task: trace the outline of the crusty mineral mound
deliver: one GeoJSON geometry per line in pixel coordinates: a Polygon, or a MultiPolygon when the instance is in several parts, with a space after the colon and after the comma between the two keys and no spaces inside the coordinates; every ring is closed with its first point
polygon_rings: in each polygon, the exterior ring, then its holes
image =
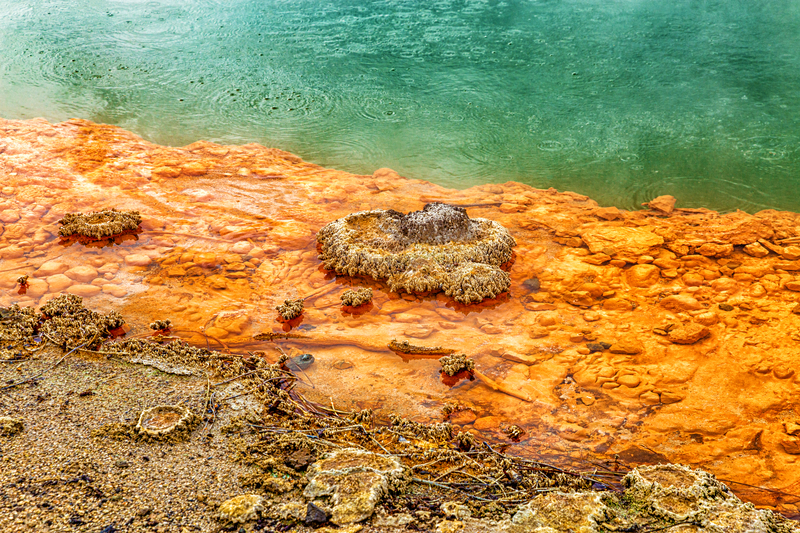
{"type": "Polygon", "coordinates": [[[397,459],[391,456],[381,455],[354,448],[344,448],[331,453],[308,468],[307,477],[309,481],[303,493],[307,499],[320,502],[329,498],[332,511],[330,521],[338,526],[363,521],[372,515],[376,505],[386,494],[402,490],[407,484],[410,478],[408,469],[397,459]]]}
{"type": "Polygon", "coordinates": [[[475,366],[474,360],[467,358],[465,354],[453,354],[439,359],[442,367],[442,372],[452,377],[463,371],[470,371],[474,370],[475,366]]]}
{"type": "Polygon", "coordinates": [[[111,209],[86,214],[82,213],[68,213],[59,222],[62,226],[59,231],[60,237],[68,237],[74,235],[96,239],[108,237],[120,234],[126,231],[133,231],[137,229],[142,220],[138,211],[118,211],[111,209]]]}
{"type": "Polygon", "coordinates": [[[375,210],[358,212],[332,222],[320,230],[316,238],[321,246],[320,258],[326,268],[341,274],[369,276],[375,279],[385,279],[392,291],[423,292],[444,292],[458,302],[472,303],[495,297],[509,288],[510,278],[499,266],[510,260],[515,242],[506,229],[496,222],[480,218],[470,219],[463,208],[441,203],[429,203],[423,210],[406,214],[391,210],[375,210]]]}
{"type": "Polygon", "coordinates": [[[742,502],[723,484],[706,472],[675,464],[637,467],[623,478],[624,493],[588,491],[565,492],[555,491],[539,495],[520,507],[511,520],[501,523],[497,530],[506,533],[540,532],[551,533],[571,531],[590,533],[613,531],[689,531],[701,533],[732,532],[800,532],[797,523],[770,511],[757,509],[751,504],[742,502]]]}
{"type": "Polygon", "coordinates": [[[630,472],[623,480],[623,484],[626,488],[626,494],[640,502],[647,502],[651,513],[661,518],[682,521],[698,518],[705,509],[703,504],[716,500],[735,499],[729,489],[715,479],[713,475],[701,470],[696,470],[683,465],[668,464],[666,465],[644,466],[630,472]]]}

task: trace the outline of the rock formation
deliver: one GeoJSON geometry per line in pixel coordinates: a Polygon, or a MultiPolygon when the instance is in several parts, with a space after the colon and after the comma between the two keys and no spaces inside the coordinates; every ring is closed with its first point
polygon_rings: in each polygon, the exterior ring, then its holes
{"type": "Polygon", "coordinates": [[[74,235],[96,239],[118,235],[126,231],[135,231],[141,222],[141,215],[136,211],[121,212],[111,209],[89,213],[68,213],[59,222],[62,226],[59,231],[59,236],[66,237],[74,235]]]}
{"type": "Polygon", "coordinates": [[[351,276],[369,276],[377,280],[386,279],[391,291],[424,292],[443,292],[460,303],[473,303],[495,297],[509,288],[511,278],[498,267],[511,259],[514,240],[503,227],[493,221],[481,218],[469,219],[464,208],[436,202],[427,204],[422,210],[404,215],[394,210],[375,210],[356,213],[330,223],[319,231],[317,239],[321,247],[320,258],[327,269],[351,276]]]}

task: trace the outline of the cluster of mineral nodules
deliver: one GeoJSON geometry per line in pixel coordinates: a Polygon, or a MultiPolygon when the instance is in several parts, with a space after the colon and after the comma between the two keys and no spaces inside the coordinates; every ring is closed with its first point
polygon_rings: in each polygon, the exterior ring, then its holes
{"type": "Polygon", "coordinates": [[[340,298],[343,306],[356,307],[360,306],[371,301],[373,296],[372,288],[360,288],[355,290],[348,290],[343,293],[340,298]]]}
{"type": "Polygon", "coordinates": [[[443,292],[458,302],[466,304],[479,302],[486,298],[493,298],[507,290],[510,285],[510,277],[499,267],[511,259],[515,242],[506,229],[496,222],[481,218],[469,218],[464,208],[441,203],[429,203],[420,211],[404,214],[391,210],[375,210],[358,212],[330,223],[320,230],[317,239],[321,246],[320,258],[327,269],[351,276],[369,276],[376,280],[385,279],[392,291],[423,292],[443,292]]]}
{"type": "Polygon", "coordinates": [[[280,305],[275,308],[283,320],[289,321],[298,317],[303,313],[304,307],[304,303],[303,299],[291,300],[293,299],[286,299],[283,304],[280,305]]]}
{"type": "Polygon", "coordinates": [[[474,370],[475,366],[474,360],[467,358],[465,354],[454,354],[438,359],[442,367],[442,371],[449,376],[454,376],[460,372],[465,371],[469,372],[474,370]]]}

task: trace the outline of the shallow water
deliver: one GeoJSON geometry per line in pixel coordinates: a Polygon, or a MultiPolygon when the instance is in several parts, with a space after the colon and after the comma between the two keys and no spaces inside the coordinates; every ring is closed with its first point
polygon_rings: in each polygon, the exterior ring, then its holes
{"type": "Polygon", "coordinates": [[[160,144],[184,145],[203,138],[226,143],[256,142],[285,149],[324,166],[365,174],[389,166],[404,175],[458,188],[489,182],[521,181],[539,188],[553,187],[585,193],[604,205],[632,208],[660,194],[673,194],[684,207],[704,206],[719,210],[776,208],[800,211],[800,200],[794,193],[800,173],[800,10],[794,2],[752,3],[743,0],[657,4],[650,2],[515,2],[479,0],[405,1],[209,1],[64,2],[0,0],[0,117],[60,120],[76,117],[120,125],[160,144]]]}
{"type": "MultiPolygon", "coordinates": [[[[605,221],[591,200],[576,194],[536,190],[514,183],[453,190],[383,172],[369,179],[311,165],[288,153],[256,146],[222,146],[200,142],[180,150],[149,144],[122,129],[84,122],[0,121],[0,305],[41,306],[61,292],[79,295],[90,309],[119,311],[130,325],[129,336],[153,335],[148,323],[170,318],[174,335],[193,344],[241,354],[253,352],[275,361],[281,348],[291,356],[312,352],[316,361],[302,373],[304,396],[337,409],[375,409],[379,420],[392,411],[422,422],[442,422],[445,404],[456,409],[448,419],[458,430],[471,431],[511,452],[577,468],[629,468],[639,463],[680,462],[708,469],[749,500],[797,517],[800,498],[795,474],[800,457],[800,418],[795,409],[800,355],[795,289],[800,288],[800,264],[774,255],[758,258],[739,249],[718,260],[692,253],[672,262],[651,257],[598,265],[581,239],[594,243],[599,231],[617,228],[620,220],[605,221]],[[347,277],[323,270],[315,237],[323,225],[357,210],[391,207],[405,213],[442,199],[467,207],[469,216],[491,218],[508,229],[517,242],[509,269],[511,289],[497,298],[467,307],[439,295],[396,294],[382,282],[347,277]],[[65,214],[109,207],[141,211],[141,231],[105,248],[60,240],[59,222],[65,214]],[[471,357],[484,377],[449,387],[440,381],[438,360],[405,360],[387,346],[394,340],[454,349],[471,357]],[[710,324],[711,338],[689,345],[669,341],[653,329],[692,319],[710,324]],[[346,288],[371,286],[373,303],[358,314],[342,307],[340,297],[346,288]],[[304,316],[288,324],[279,324],[275,307],[286,299],[305,298],[304,316]],[[641,343],[638,349],[591,351],[588,342],[627,345],[641,343]],[[686,314],[666,305],[670,293],[696,308],[686,314]],[[512,442],[503,431],[512,422],[526,431],[519,442],[512,442]],[[289,331],[302,337],[264,341],[259,336],[289,331]],[[28,288],[20,295],[18,277],[28,274],[28,288]],[[641,270],[659,276],[642,286],[641,270]],[[573,238],[576,221],[581,221],[585,236],[573,238]]],[[[781,231],[773,241],[800,242],[800,214],[786,213],[722,216],[682,211],[667,217],[640,211],[616,214],[634,229],[650,227],[672,239],[668,244],[768,235],[764,223],[781,231]]],[[[800,258],[800,251],[788,246],[781,254],[800,258]]]]}

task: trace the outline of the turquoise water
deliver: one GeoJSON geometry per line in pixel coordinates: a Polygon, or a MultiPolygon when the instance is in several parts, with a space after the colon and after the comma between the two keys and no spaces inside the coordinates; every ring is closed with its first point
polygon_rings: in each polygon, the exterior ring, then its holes
{"type": "Polygon", "coordinates": [[[512,180],[587,194],[605,205],[633,208],[659,194],[676,195],[680,206],[753,211],[765,208],[800,210],[800,195],[795,194],[800,178],[800,1],[546,1],[278,0],[71,1],[0,0],[0,117],[60,120],[76,117],[117,124],[160,144],[183,145],[203,138],[225,143],[255,142],[288,150],[322,165],[365,174],[387,165],[404,175],[454,187],[512,180]]]}

